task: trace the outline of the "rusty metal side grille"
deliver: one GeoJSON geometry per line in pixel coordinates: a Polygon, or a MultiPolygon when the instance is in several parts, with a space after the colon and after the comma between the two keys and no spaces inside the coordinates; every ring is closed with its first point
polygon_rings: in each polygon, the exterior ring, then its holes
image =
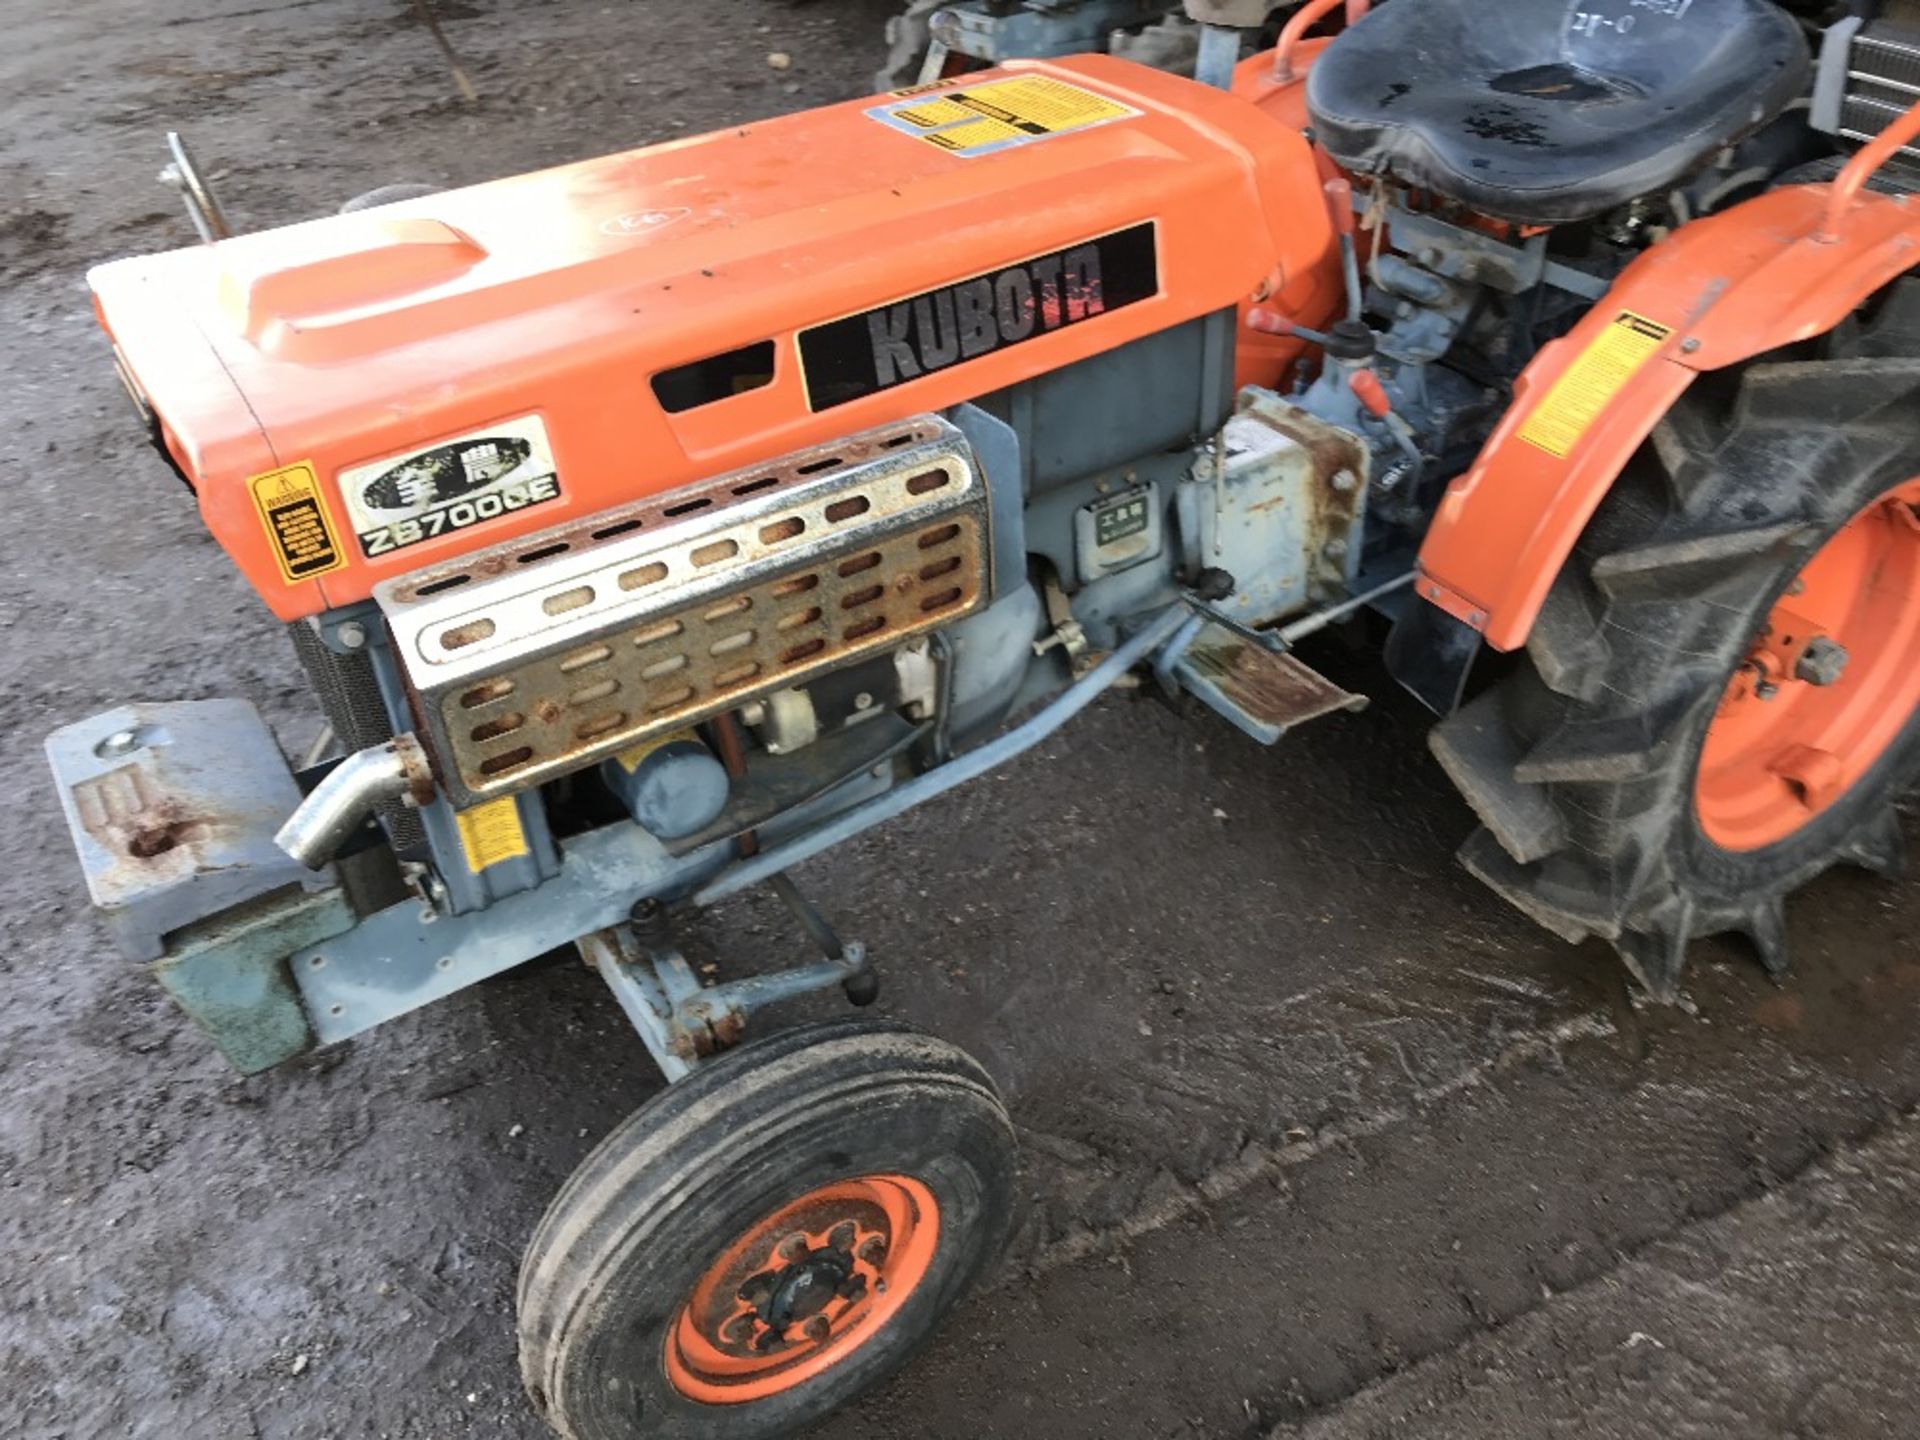
{"type": "Polygon", "coordinates": [[[441,780],[459,805],[514,792],[946,624],[980,607],[988,592],[990,551],[986,488],[964,437],[944,421],[930,417],[687,490],[568,529],[569,545],[555,553],[556,531],[470,558],[465,581],[446,587],[444,569],[394,581],[377,591],[414,689],[441,780]],[[688,505],[716,493],[731,502],[688,505]]]}

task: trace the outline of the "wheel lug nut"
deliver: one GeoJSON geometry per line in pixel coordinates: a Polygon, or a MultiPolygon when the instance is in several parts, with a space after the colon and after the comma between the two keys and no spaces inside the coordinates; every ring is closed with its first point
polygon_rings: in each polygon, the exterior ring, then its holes
{"type": "Polygon", "coordinates": [[[802,1328],[805,1336],[809,1341],[817,1344],[826,1340],[830,1333],[830,1323],[824,1315],[816,1315],[805,1322],[802,1328]]]}
{"type": "Polygon", "coordinates": [[[1849,652],[1840,644],[1826,637],[1817,637],[1806,646],[1795,667],[1795,677],[1803,682],[1822,687],[1831,686],[1842,678],[1850,658],[1849,652]]]}
{"type": "Polygon", "coordinates": [[[880,1236],[874,1236],[862,1243],[856,1253],[858,1259],[870,1265],[878,1266],[884,1261],[886,1254],[886,1244],[880,1236]]]}
{"type": "Polygon", "coordinates": [[[776,1248],[776,1253],[779,1257],[790,1262],[803,1258],[809,1251],[809,1239],[803,1232],[795,1232],[783,1238],[776,1248]]]}

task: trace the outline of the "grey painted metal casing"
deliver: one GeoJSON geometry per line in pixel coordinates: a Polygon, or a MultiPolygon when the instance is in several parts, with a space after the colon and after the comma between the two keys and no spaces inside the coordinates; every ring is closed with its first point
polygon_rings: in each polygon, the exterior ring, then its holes
{"type": "Polygon", "coordinates": [[[1202,456],[1177,495],[1181,532],[1190,545],[1189,564],[1193,569],[1220,568],[1233,575],[1237,588],[1218,608],[1240,624],[1262,626],[1347,593],[1359,571],[1371,458],[1367,446],[1349,430],[1325,422],[1267,390],[1248,389],[1215,446],[1202,456]]]}
{"type": "Polygon", "coordinates": [[[1049,58],[1105,49],[1109,34],[1118,29],[1153,23],[1170,7],[1163,0],[1029,0],[1027,4],[1015,7],[962,3],[940,8],[931,18],[930,32],[936,45],[992,64],[1015,58],[1049,58]]]}
{"type": "MultiPolygon", "coordinates": [[[[734,857],[733,845],[722,840],[677,856],[636,825],[621,821],[560,842],[560,873],[536,890],[500,899],[482,913],[432,917],[415,903],[404,903],[365,917],[352,930],[299,950],[287,961],[318,1041],[333,1044],[587,935],[624,922],[634,902],[645,897],[674,901],[715,877],[734,857]]],[[[768,845],[819,828],[828,817],[860,805],[890,788],[892,776],[864,773],[762,825],[759,832],[768,845]]]]}
{"type": "Polygon", "coordinates": [[[725,767],[696,735],[674,736],[643,754],[623,755],[601,763],[600,772],[606,784],[626,806],[634,821],[649,833],[662,840],[677,840],[697,833],[721,815],[729,797],[731,782],[725,767]]]}
{"type": "Polygon", "coordinates": [[[333,887],[331,873],[308,871],[273,844],[274,832],[301,802],[301,792],[268,727],[250,702],[235,699],[125,705],[56,731],[46,740],[46,751],[90,893],[122,950],[134,961],[158,961],[167,951],[167,936],[283,887],[320,891],[333,887]]]}

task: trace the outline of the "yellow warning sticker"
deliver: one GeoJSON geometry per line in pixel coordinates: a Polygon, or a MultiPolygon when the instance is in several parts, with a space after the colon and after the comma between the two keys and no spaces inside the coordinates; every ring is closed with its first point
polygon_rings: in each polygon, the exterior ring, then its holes
{"type": "Polygon", "coordinates": [[[1654,358],[1673,329],[1631,311],[1622,311],[1557,380],[1518,433],[1520,439],[1558,458],[1565,459],[1623,388],[1654,358]]]}
{"type": "Polygon", "coordinates": [[[976,117],[961,124],[948,127],[922,137],[937,148],[964,155],[977,154],[1004,144],[1012,144],[1023,138],[1022,132],[1006,122],[986,117],[976,117]]]}
{"type": "Polygon", "coordinates": [[[312,464],[306,461],[252,477],[247,484],[284,578],[290,583],[308,580],[342,567],[346,562],[312,464]]]}
{"type": "Polygon", "coordinates": [[[1081,87],[1051,77],[1030,74],[959,89],[943,89],[937,95],[911,94],[866,112],[884,124],[952,154],[974,157],[1139,115],[1138,110],[1081,87]]]}
{"type": "Polygon", "coordinates": [[[962,77],[946,77],[893,90],[887,93],[894,97],[900,98],[923,95],[965,83],[962,77]]]}
{"type": "Polygon", "coordinates": [[[460,837],[469,869],[477,874],[489,867],[530,853],[524,829],[519,818],[517,798],[504,797],[458,813],[456,818],[460,837]]]}

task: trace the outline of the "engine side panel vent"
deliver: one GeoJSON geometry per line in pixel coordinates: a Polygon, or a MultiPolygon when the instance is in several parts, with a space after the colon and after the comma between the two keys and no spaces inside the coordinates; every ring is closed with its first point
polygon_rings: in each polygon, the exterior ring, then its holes
{"type": "Polygon", "coordinates": [[[398,579],[376,590],[416,697],[439,774],[459,805],[519,791],[944,625],[981,607],[991,589],[987,484],[961,431],[931,415],[708,482],[398,579]]]}

